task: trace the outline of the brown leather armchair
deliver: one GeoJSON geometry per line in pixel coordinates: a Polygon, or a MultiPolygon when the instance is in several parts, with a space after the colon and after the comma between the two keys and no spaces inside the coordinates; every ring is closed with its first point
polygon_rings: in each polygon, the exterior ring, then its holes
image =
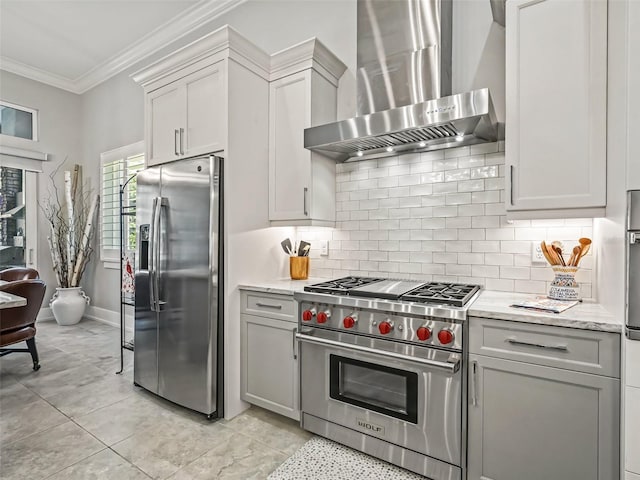
{"type": "Polygon", "coordinates": [[[37,279],[39,278],[39,273],[36,269],[18,267],[14,267],[0,271],[0,280],[7,282],[20,281],[20,280],[37,279]]]}
{"type": "Polygon", "coordinates": [[[35,322],[44,297],[46,287],[44,281],[37,279],[14,281],[0,285],[0,292],[10,293],[27,299],[27,306],[0,309],[0,347],[4,347],[24,341],[27,343],[27,348],[0,348],[0,357],[15,352],[30,352],[33,362],[33,369],[38,370],[40,366],[35,340],[36,331],[35,322]]]}

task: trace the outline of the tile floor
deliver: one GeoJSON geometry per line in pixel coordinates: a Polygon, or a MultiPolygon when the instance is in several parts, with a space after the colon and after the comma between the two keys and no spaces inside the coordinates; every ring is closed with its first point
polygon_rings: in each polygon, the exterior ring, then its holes
{"type": "Polygon", "coordinates": [[[208,422],[204,417],[164,401],[133,385],[132,353],[127,351],[123,375],[114,375],[119,368],[118,329],[87,319],[74,326],[61,327],[52,321],[38,323],[36,337],[42,369],[34,373],[29,353],[16,353],[0,358],[0,479],[108,480],[145,479],[150,478],[184,480],[217,479],[264,479],[311,437],[293,421],[255,407],[229,421],[208,422]]]}

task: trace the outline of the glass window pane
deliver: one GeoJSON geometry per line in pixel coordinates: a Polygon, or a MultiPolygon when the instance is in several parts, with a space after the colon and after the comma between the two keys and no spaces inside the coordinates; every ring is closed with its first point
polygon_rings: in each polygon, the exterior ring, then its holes
{"type": "Polygon", "coordinates": [[[26,228],[24,195],[25,181],[25,172],[20,169],[0,167],[0,269],[18,266],[25,267],[25,242],[26,228]]]}
{"type": "Polygon", "coordinates": [[[33,114],[34,113],[2,105],[0,105],[0,133],[6,135],[33,140],[33,114]]]}

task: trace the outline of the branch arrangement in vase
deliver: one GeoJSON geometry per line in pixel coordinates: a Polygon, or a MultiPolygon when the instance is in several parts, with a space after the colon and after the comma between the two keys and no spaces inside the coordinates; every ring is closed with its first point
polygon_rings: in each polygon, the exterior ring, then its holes
{"type": "Polygon", "coordinates": [[[62,288],[77,287],[94,250],[91,242],[95,229],[95,221],[99,207],[99,194],[94,194],[90,188],[84,188],[80,165],[74,165],[73,170],[64,171],[64,193],[60,192],[55,182],[56,176],[66,159],[50,174],[49,197],[41,207],[50,228],[50,233],[47,238],[52,259],[53,267],[58,285],[62,288]]]}

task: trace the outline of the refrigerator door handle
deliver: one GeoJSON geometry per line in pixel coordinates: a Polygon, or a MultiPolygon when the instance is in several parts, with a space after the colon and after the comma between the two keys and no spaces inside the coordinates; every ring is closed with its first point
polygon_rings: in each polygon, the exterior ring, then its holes
{"type": "Polygon", "coordinates": [[[156,211],[156,216],[157,242],[155,252],[154,286],[156,305],[156,311],[162,311],[162,306],[166,303],[161,298],[161,287],[160,289],[161,272],[160,263],[161,265],[162,243],[162,209],[168,205],[168,200],[164,197],[158,197],[154,200],[157,206],[156,211]]]}
{"type": "Polygon", "coordinates": [[[155,280],[156,274],[156,264],[155,266],[157,245],[156,244],[156,233],[157,231],[156,220],[158,209],[157,202],[158,198],[153,198],[150,232],[149,253],[149,282],[150,304],[150,309],[155,312],[157,311],[156,306],[156,295],[155,288],[156,284],[155,280]]]}

